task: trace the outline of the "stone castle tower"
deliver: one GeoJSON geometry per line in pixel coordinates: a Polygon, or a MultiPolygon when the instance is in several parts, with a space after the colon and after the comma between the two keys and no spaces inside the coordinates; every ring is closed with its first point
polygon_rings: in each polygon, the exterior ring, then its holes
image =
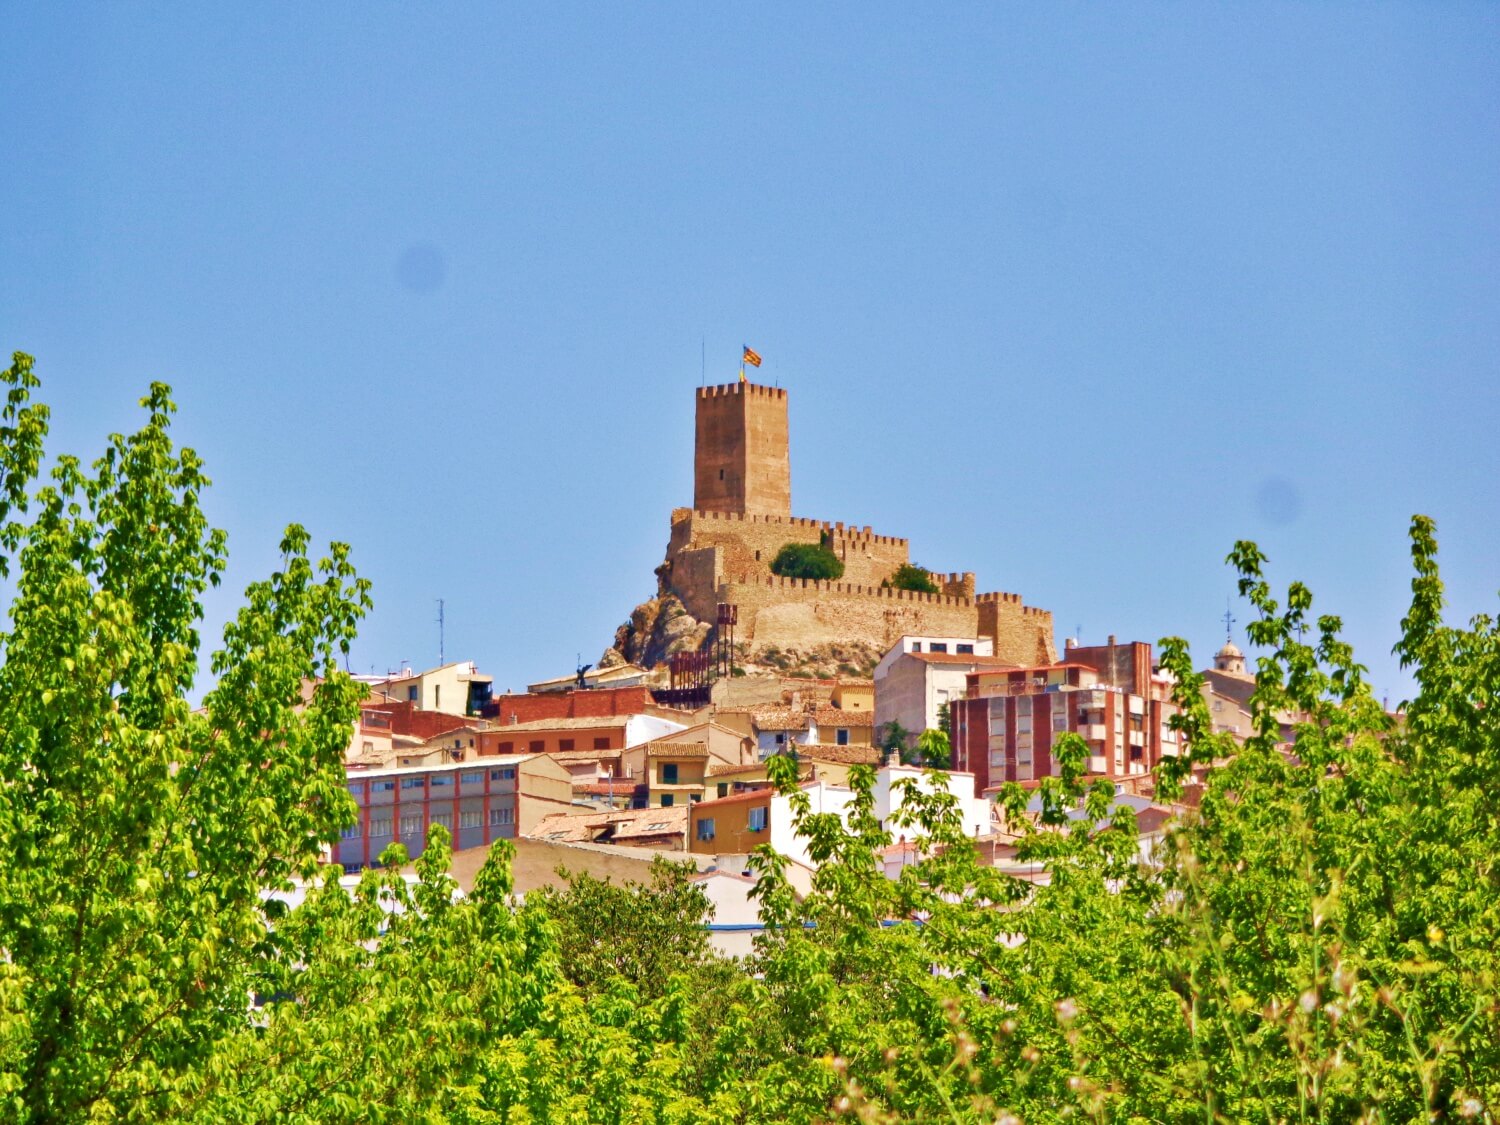
{"type": "Polygon", "coordinates": [[[883,584],[911,559],[907,539],[876,534],[870,527],[791,516],[787,390],[750,383],[733,383],[697,389],[693,508],[674,509],[665,561],[658,569],[658,596],[636,608],[600,665],[626,660],[653,665],[676,653],[711,646],[718,605],[735,605],[738,619],[734,638],[748,660],[768,649],[805,654],[834,647],[860,650],[869,666],[904,634],[994,638],[996,656],[1029,666],[1057,660],[1051,614],[1010,593],[976,594],[973,573],[932,573],[938,593],[899,590],[883,584]],[[771,561],[789,543],[826,545],[845,564],[842,579],[830,582],[781,577],[771,572],[771,561]]]}
{"type": "Polygon", "coordinates": [[[698,389],[696,418],[694,510],[742,514],[751,512],[787,517],[791,514],[787,391],[749,383],[736,383],[698,389]]]}

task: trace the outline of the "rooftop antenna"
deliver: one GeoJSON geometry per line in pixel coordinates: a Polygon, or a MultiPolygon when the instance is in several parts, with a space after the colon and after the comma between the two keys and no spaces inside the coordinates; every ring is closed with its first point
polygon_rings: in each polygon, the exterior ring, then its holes
{"type": "Polygon", "coordinates": [[[1232,599],[1226,596],[1226,610],[1223,618],[1226,628],[1226,643],[1232,643],[1232,626],[1237,620],[1232,613],[1232,599]]]}
{"type": "Polygon", "coordinates": [[[439,611],[437,621],[439,628],[439,668],[445,664],[445,604],[444,599],[438,598],[437,603],[439,611]]]}

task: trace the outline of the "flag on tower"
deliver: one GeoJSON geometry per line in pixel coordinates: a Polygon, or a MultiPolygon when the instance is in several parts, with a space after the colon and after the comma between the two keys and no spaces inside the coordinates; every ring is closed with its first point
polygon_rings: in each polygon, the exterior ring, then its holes
{"type": "Polygon", "coordinates": [[[759,368],[762,362],[761,356],[747,346],[743,346],[743,362],[759,368]]]}

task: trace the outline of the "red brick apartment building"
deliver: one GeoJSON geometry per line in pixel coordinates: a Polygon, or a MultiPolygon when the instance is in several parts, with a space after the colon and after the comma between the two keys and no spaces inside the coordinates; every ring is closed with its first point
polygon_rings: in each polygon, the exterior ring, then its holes
{"type": "Polygon", "coordinates": [[[1089,745],[1087,773],[1118,779],[1147,775],[1163,757],[1178,754],[1177,734],[1166,725],[1177,708],[1169,701],[1170,683],[1152,673],[1151,645],[1139,642],[1118,646],[1111,637],[1108,646],[1069,647],[1062,663],[1010,669],[979,670],[968,675],[968,697],[950,704],[955,770],[973,772],[980,792],[1013,780],[1024,783],[1058,773],[1052,750],[1062,732],[1078,733],[1089,745]]]}

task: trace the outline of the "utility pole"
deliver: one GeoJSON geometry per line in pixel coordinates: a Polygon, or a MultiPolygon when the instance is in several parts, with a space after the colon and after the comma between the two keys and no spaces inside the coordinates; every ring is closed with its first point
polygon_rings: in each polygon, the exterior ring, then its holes
{"type": "Polygon", "coordinates": [[[439,666],[446,664],[445,657],[445,600],[440,598],[436,600],[439,610],[437,621],[439,628],[439,666]]]}

